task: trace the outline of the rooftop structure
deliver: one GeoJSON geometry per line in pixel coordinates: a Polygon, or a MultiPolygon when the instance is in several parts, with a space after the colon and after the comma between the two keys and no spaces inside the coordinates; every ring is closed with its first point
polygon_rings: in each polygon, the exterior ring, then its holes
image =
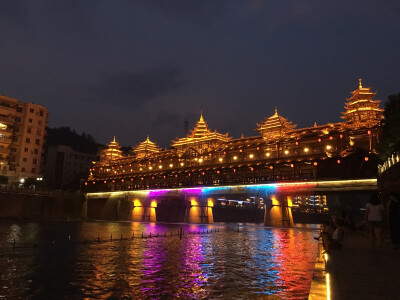
{"type": "Polygon", "coordinates": [[[231,140],[227,133],[225,134],[221,134],[216,131],[209,130],[206,121],[204,120],[202,112],[201,112],[199,121],[197,121],[196,125],[189,135],[187,137],[176,139],[178,140],[173,141],[172,146],[173,148],[177,149],[178,155],[186,154],[191,156],[201,154],[231,140]]]}
{"type": "Polygon", "coordinates": [[[257,131],[259,131],[266,140],[278,138],[282,137],[286,134],[294,129],[297,125],[292,124],[292,122],[287,120],[287,119],[279,115],[278,116],[277,108],[275,108],[275,112],[274,115],[270,117],[265,119],[261,124],[257,124],[258,126],[257,131]]]}
{"type": "Polygon", "coordinates": [[[113,142],[112,140],[110,143],[107,149],[103,150],[101,154],[101,159],[102,161],[111,160],[111,161],[121,159],[122,157],[122,150],[120,150],[120,147],[114,136],[113,142]]]}
{"type": "Polygon", "coordinates": [[[383,117],[383,109],[379,109],[380,100],[372,100],[376,93],[371,92],[371,88],[366,88],[362,86],[362,79],[359,79],[359,88],[351,92],[352,96],[346,100],[348,101],[345,105],[346,110],[343,114],[342,118],[351,123],[357,127],[361,126],[365,126],[376,125],[383,117]]]}
{"type": "Polygon", "coordinates": [[[133,150],[136,154],[136,156],[138,159],[142,159],[147,157],[153,154],[157,153],[161,151],[161,148],[157,145],[154,142],[150,141],[149,136],[147,136],[147,139],[139,144],[139,145],[133,148],[133,150]]]}

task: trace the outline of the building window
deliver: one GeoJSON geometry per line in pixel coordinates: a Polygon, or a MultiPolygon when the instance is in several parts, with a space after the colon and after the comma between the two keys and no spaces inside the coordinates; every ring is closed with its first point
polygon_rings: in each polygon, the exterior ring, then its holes
{"type": "Polygon", "coordinates": [[[42,125],[42,120],[38,120],[38,125],[42,125]]]}
{"type": "Polygon", "coordinates": [[[42,115],[43,117],[43,111],[41,109],[39,113],[41,117],[42,115]]]}
{"type": "Polygon", "coordinates": [[[17,107],[16,110],[17,112],[21,113],[22,111],[22,107],[17,107]]]}
{"type": "Polygon", "coordinates": [[[18,140],[18,136],[12,136],[12,141],[17,142],[18,140]]]}
{"type": "Polygon", "coordinates": [[[32,108],[30,108],[30,113],[34,113],[34,109],[32,108]]]}
{"type": "Polygon", "coordinates": [[[32,168],[31,173],[36,173],[36,168],[32,168]]]}
{"type": "Polygon", "coordinates": [[[39,135],[40,137],[41,133],[41,129],[39,127],[37,130],[37,135],[39,135]]]}
{"type": "Polygon", "coordinates": [[[28,152],[30,150],[28,148],[24,148],[24,152],[28,152]]]}
{"type": "Polygon", "coordinates": [[[26,143],[30,143],[30,138],[26,138],[26,143]]]}
{"type": "Polygon", "coordinates": [[[32,123],[32,118],[29,118],[28,121],[30,123],[32,123]]]}
{"type": "Polygon", "coordinates": [[[37,158],[33,158],[33,164],[37,164],[37,158]]]}
{"type": "Polygon", "coordinates": [[[27,162],[27,158],[25,156],[23,159],[23,162],[27,162]]]}
{"type": "Polygon", "coordinates": [[[34,150],[34,154],[38,154],[38,149],[35,148],[34,150]]]}
{"type": "Polygon", "coordinates": [[[21,122],[21,117],[16,116],[15,119],[16,122],[21,122]]]}
{"type": "Polygon", "coordinates": [[[21,171],[24,172],[27,170],[25,168],[21,168],[21,171]]]}
{"type": "Polygon", "coordinates": [[[11,148],[10,149],[11,152],[16,152],[17,149],[13,147],[11,148]]]}
{"type": "Polygon", "coordinates": [[[36,139],[35,142],[36,145],[40,145],[40,140],[38,139],[36,139]]]}
{"type": "Polygon", "coordinates": [[[28,127],[27,129],[27,133],[31,133],[32,129],[33,128],[28,127]]]}

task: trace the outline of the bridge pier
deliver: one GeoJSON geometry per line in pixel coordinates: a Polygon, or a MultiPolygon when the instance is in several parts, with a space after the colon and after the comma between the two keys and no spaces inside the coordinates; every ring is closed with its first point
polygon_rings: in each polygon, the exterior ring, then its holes
{"type": "Polygon", "coordinates": [[[155,199],[143,199],[135,198],[133,201],[133,205],[131,217],[132,221],[136,221],[155,222],[157,221],[156,216],[156,211],[157,203],[155,199]]]}
{"type": "Polygon", "coordinates": [[[271,227],[293,227],[294,223],[293,222],[293,218],[291,210],[292,202],[292,197],[280,194],[274,194],[270,196],[269,202],[267,200],[265,205],[264,220],[264,225],[271,227]]]}
{"type": "Polygon", "coordinates": [[[212,208],[214,204],[214,199],[212,198],[202,199],[197,196],[188,196],[187,202],[185,220],[186,223],[211,224],[214,223],[213,217],[212,208]]]}

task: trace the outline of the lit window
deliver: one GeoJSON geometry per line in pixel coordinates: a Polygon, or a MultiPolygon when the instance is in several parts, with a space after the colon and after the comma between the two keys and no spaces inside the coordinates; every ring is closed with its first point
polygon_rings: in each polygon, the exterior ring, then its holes
{"type": "Polygon", "coordinates": [[[223,160],[223,158],[219,158],[219,162],[222,162],[223,160]]]}
{"type": "Polygon", "coordinates": [[[332,146],[331,145],[327,145],[326,148],[327,150],[331,150],[332,148],[332,146]]]}
{"type": "Polygon", "coordinates": [[[162,169],[162,165],[159,165],[159,169],[162,169]]]}
{"type": "Polygon", "coordinates": [[[149,170],[152,170],[152,166],[149,166],[149,170]]]}
{"type": "Polygon", "coordinates": [[[170,164],[169,167],[172,168],[173,166],[173,164],[170,164]]]}
{"type": "Polygon", "coordinates": [[[203,160],[201,157],[198,161],[199,161],[200,164],[201,162],[202,164],[203,160]]]}
{"type": "Polygon", "coordinates": [[[251,159],[255,156],[252,154],[250,154],[249,157],[251,159]]]}
{"type": "Polygon", "coordinates": [[[237,156],[234,156],[233,159],[236,160],[237,160],[237,156]]]}
{"type": "Polygon", "coordinates": [[[182,163],[181,161],[180,166],[182,166],[183,168],[184,164],[183,161],[182,163]]]}
{"type": "Polygon", "coordinates": [[[270,155],[269,151],[268,153],[267,151],[266,156],[269,157],[270,155]]]}
{"type": "Polygon", "coordinates": [[[289,150],[285,150],[284,153],[285,155],[289,154],[289,150]]]}
{"type": "Polygon", "coordinates": [[[309,152],[309,148],[304,148],[304,152],[307,152],[305,153],[309,152]]]}

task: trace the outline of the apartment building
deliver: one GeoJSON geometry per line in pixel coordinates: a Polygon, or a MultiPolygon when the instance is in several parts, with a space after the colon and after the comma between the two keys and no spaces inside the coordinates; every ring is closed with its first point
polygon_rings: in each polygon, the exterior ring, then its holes
{"type": "Polygon", "coordinates": [[[48,145],[45,161],[43,165],[43,169],[44,177],[52,189],[64,189],[71,185],[75,181],[87,177],[93,161],[97,159],[96,154],[91,154],[75,151],[71,146],[65,145],[48,145]]]}
{"type": "Polygon", "coordinates": [[[49,113],[45,107],[32,103],[25,103],[13,98],[0,95],[0,176],[3,182],[13,183],[14,182],[20,182],[28,178],[38,178],[42,177],[40,170],[44,141],[45,143],[46,129],[49,113]]]}

